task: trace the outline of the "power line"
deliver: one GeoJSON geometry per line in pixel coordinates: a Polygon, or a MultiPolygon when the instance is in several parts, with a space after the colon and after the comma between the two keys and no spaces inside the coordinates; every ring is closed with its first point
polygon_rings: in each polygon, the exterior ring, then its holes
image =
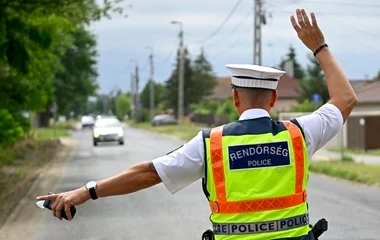
{"type": "Polygon", "coordinates": [[[212,44],[212,43],[208,45],[208,44],[203,45],[206,47],[213,47],[217,45],[223,40],[224,40],[230,36],[232,36],[236,31],[240,29],[241,26],[243,26],[243,22],[253,14],[253,10],[251,10],[234,26],[230,32],[226,34],[222,37],[216,42],[212,44]]]}
{"type": "Polygon", "coordinates": [[[176,50],[177,48],[177,43],[178,39],[176,36],[172,46],[172,49],[166,57],[161,61],[159,62],[163,63],[166,62],[171,58],[173,54],[176,50]]]}
{"type": "MultiPolygon", "coordinates": [[[[309,3],[314,4],[319,4],[338,5],[345,5],[361,7],[376,8],[380,8],[380,5],[368,4],[360,3],[348,2],[322,1],[316,1],[310,0],[312,1],[300,0],[290,0],[289,2],[288,0],[288,4],[292,4],[299,3],[305,4],[309,3]]],[[[279,2],[284,3],[284,1],[282,0],[272,0],[271,3],[276,2],[281,3],[279,2]]]]}
{"type": "Polygon", "coordinates": [[[224,54],[228,52],[228,51],[236,46],[242,39],[243,33],[245,37],[247,32],[246,32],[245,28],[247,24],[249,24],[249,28],[252,28],[252,23],[251,21],[247,21],[241,26],[244,27],[244,31],[241,32],[234,41],[223,50],[218,52],[215,56],[214,54],[213,57],[219,56],[224,54]]]}
{"type": "Polygon", "coordinates": [[[201,40],[199,40],[193,43],[198,43],[207,41],[209,39],[219,32],[230,19],[231,17],[237,9],[240,4],[243,1],[239,0],[238,0],[230,12],[224,20],[210,35],[205,38],[201,40]]]}
{"type": "MultiPolygon", "coordinates": [[[[339,15],[356,16],[354,17],[363,16],[373,16],[380,17],[380,13],[376,13],[372,12],[373,13],[365,12],[331,12],[319,11],[315,13],[318,15],[322,14],[325,15],[334,15],[334,16],[339,15]]],[[[285,10],[275,9],[270,12],[276,12],[290,14],[294,14],[294,11],[289,10],[285,10]]]]}

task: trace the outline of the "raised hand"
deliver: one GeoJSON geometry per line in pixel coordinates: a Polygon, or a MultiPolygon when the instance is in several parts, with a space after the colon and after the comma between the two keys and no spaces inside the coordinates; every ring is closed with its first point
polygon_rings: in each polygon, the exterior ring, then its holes
{"type": "Polygon", "coordinates": [[[299,38],[305,45],[307,47],[313,52],[315,52],[318,48],[324,44],[325,44],[325,41],[324,36],[321,30],[319,29],[316,18],[314,13],[310,13],[311,19],[311,23],[308,16],[305,10],[303,9],[297,9],[296,11],[297,21],[293,15],[290,18],[293,27],[297,33],[297,34],[299,38]]]}

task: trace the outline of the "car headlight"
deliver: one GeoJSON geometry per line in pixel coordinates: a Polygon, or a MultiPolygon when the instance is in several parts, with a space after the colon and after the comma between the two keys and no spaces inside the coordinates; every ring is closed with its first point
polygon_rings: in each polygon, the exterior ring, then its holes
{"type": "Polygon", "coordinates": [[[95,129],[93,133],[93,136],[96,138],[98,138],[100,134],[98,133],[100,132],[95,129]]]}
{"type": "Polygon", "coordinates": [[[118,132],[118,136],[122,137],[124,134],[123,130],[121,128],[118,132]]]}

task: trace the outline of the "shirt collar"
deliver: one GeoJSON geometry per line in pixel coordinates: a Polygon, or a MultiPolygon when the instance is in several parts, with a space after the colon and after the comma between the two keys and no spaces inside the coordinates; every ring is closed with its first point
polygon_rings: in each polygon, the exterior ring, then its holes
{"type": "Polygon", "coordinates": [[[243,112],[239,118],[239,120],[243,120],[259,118],[264,117],[270,117],[269,113],[266,110],[258,108],[252,108],[254,109],[249,109],[243,112]]]}

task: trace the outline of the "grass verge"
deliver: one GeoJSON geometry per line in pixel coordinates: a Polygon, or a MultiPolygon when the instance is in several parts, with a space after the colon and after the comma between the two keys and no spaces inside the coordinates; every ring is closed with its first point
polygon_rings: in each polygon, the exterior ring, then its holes
{"type": "MultiPolygon", "coordinates": [[[[371,155],[380,156],[380,149],[370,150],[364,151],[366,150],[360,149],[344,149],[344,152],[350,154],[368,155],[371,155]]],[[[341,152],[341,150],[339,149],[332,149],[329,151],[337,152],[341,152]]]]}
{"type": "Polygon", "coordinates": [[[126,122],[132,127],[138,128],[162,134],[165,134],[177,137],[181,139],[186,141],[190,140],[197,135],[197,134],[203,127],[194,124],[188,123],[184,123],[181,125],[177,125],[157,126],[153,127],[150,123],[144,123],[126,122]]]}
{"type": "Polygon", "coordinates": [[[69,129],[67,128],[61,127],[57,127],[55,131],[54,128],[38,128],[32,131],[35,137],[35,140],[40,141],[52,140],[53,139],[57,137],[69,136],[69,129]]]}
{"type": "MultiPolygon", "coordinates": [[[[0,223],[6,220],[5,213],[13,208],[27,191],[28,187],[32,184],[37,177],[42,167],[46,166],[49,162],[55,158],[57,153],[62,150],[64,146],[54,136],[54,130],[49,128],[34,129],[31,136],[18,142],[14,145],[0,151],[0,223]]],[[[57,137],[69,135],[68,129],[62,128],[57,128],[57,137]]]]}
{"type": "Polygon", "coordinates": [[[325,174],[326,175],[356,182],[371,185],[375,185],[380,186],[380,166],[370,165],[360,163],[356,163],[352,161],[313,161],[310,166],[310,171],[317,173],[325,174]]]}

